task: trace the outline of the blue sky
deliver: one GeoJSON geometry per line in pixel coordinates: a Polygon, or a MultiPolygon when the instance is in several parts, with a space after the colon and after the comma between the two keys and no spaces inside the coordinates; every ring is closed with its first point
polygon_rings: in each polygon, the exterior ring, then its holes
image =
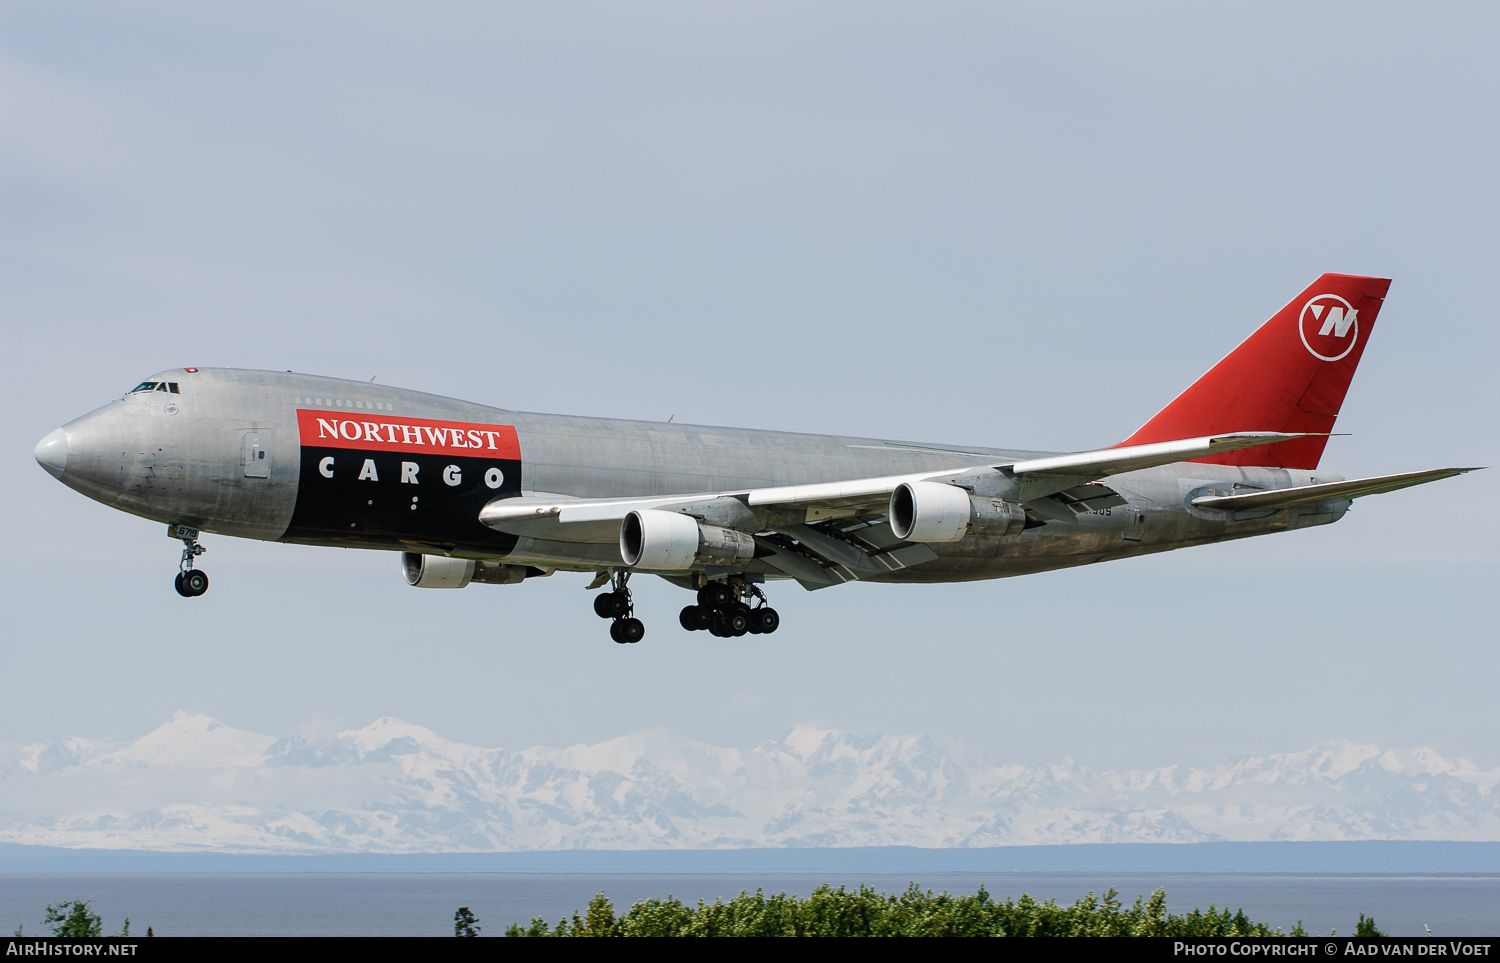
{"type": "Polygon", "coordinates": [[[658,725],[721,744],[751,745],[804,721],[857,731],[926,732],[1008,759],[1135,767],[1301,748],[1329,737],[1423,746],[1500,765],[1492,697],[1499,660],[1492,607],[1500,532],[1489,473],[1364,501],[1336,526],[1045,576],[970,585],[776,590],[785,628],[772,639],[726,642],[676,629],[680,589],[641,586],[646,642],[617,648],[589,610],[582,576],[448,593],[408,590],[390,556],[212,539],[204,562],[215,588],[192,604],[171,593],[177,550],[156,524],[114,513],[55,483],[31,461],[36,439],[162,368],[181,364],[292,369],[380,381],[512,408],[1063,450],[1118,442],[1324,270],[1395,278],[1324,465],[1347,476],[1495,461],[1496,11],[1484,5],[1203,5],[575,4],[43,4],[0,8],[0,316],[16,413],[0,430],[11,485],[0,575],[7,696],[0,704],[0,743],[65,734],[129,739],[184,707],[260,732],[325,731],[392,714],[483,745],[570,744],[658,725]]]}

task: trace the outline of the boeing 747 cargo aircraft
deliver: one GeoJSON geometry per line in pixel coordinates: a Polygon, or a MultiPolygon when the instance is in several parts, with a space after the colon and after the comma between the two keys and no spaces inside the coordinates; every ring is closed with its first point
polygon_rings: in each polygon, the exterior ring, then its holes
{"type": "Polygon", "coordinates": [[[856,580],[887,582],[966,581],[1020,575],[1335,522],[1357,498],[1450,477],[1474,469],[1445,468],[1347,480],[1319,466],[1324,447],[1390,285],[1387,279],[1325,274],[1127,439],[1107,448],[1070,454],[516,412],[383,385],[293,373],[186,367],[154,374],[117,400],[50,433],[36,447],[35,458],[54,478],[99,502],[161,523],[184,545],[175,589],[188,599],[205,593],[209,579],[198,566],[202,533],[399,552],[406,583],[423,589],[518,583],[559,571],[593,573],[594,608],[618,643],[637,643],[644,634],[628,585],[635,573],[656,575],[697,595],[678,617],[683,627],[725,637],[775,632],[780,619],[764,595],[767,584],[789,579],[812,591],[856,580]]]}

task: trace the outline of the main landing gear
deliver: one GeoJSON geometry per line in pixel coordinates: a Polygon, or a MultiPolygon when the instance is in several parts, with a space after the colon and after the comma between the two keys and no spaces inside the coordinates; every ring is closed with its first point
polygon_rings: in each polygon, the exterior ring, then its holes
{"type": "Polygon", "coordinates": [[[618,644],[634,644],[644,637],[645,627],[641,620],[634,617],[631,594],[627,586],[630,572],[616,571],[612,579],[612,590],[596,596],[593,605],[595,613],[600,617],[613,620],[610,631],[611,638],[618,644]]]}
{"type": "Polygon", "coordinates": [[[206,548],[198,542],[199,531],[186,526],[174,525],[169,527],[169,536],[182,540],[184,547],[179,567],[179,572],[174,581],[175,588],[179,595],[190,598],[203,595],[208,590],[209,582],[206,573],[194,567],[194,559],[205,552],[206,548]]]}
{"type": "Polygon", "coordinates": [[[768,605],[765,595],[756,584],[732,584],[727,581],[710,581],[698,590],[698,605],[690,605],[682,609],[679,620],[683,628],[692,631],[705,629],[715,636],[723,638],[738,637],[747,634],[769,634],[775,632],[780,623],[779,614],[768,605]],[[757,599],[757,605],[752,608],[742,597],[757,599]]]}

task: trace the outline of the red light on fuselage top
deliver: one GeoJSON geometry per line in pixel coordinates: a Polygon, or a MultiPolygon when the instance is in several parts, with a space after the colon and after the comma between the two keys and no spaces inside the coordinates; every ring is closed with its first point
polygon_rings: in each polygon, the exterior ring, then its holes
{"type": "Polygon", "coordinates": [[[183,370],[188,373],[197,373],[198,369],[194,367],[188,367],[183,370]]]}

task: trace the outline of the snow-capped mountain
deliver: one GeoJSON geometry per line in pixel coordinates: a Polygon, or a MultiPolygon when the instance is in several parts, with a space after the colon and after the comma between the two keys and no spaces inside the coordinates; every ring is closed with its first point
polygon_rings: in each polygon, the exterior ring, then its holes
{"type": "Polygon", "coordinates": [[[51,846],[243,852],[399,852],[863,846],[977,847],[1065,843],[1390,839],[1500,840],[1499,770],[1484,771],[1425,749],[1395,751],[1337,741],[1292,754],[1243,757],[1211,769],[1093,772],[1068,763],[1052,766],[997,765],[964,759],[922,736],[868,737],[802,727],[752,750],[724,749],[654,730],[569,749],[488,749],[447,741],[427,729],[388,718],[324,741],[264,736],[229,728],[205,716],[179,713],[158,729],[125,746],[70,739],[33,745],[0,764],[0,841],[51,846]]]}

